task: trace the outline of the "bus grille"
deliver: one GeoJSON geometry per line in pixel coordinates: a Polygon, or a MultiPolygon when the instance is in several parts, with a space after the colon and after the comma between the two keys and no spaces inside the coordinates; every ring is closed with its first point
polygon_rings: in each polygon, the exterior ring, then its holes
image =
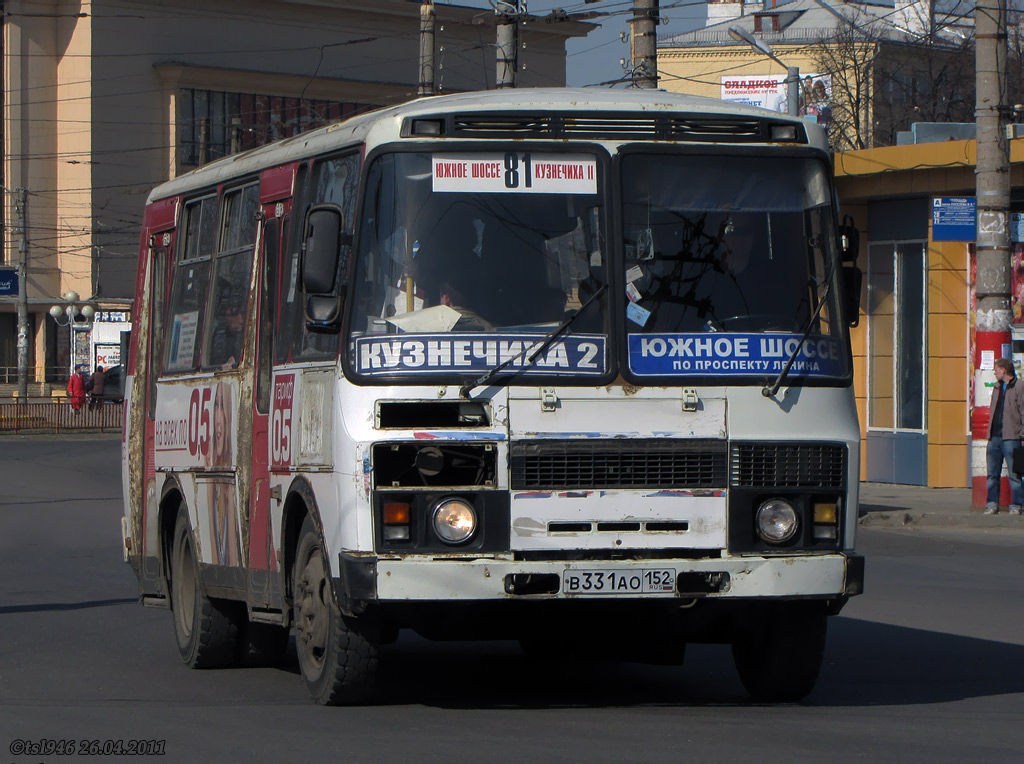
{"type": "Polygon", "coordinates": [[[733,442],[731,446],[730,471],[730,483],[732,487],[809,488],[844,488],[846,472],[846,446],[838,444],[812,443],[733,442]]]}
{"type": "Polygon", "coordinates": [[[724,440],[694,440],[646,439],[642,440],[560,441],[519,441],[511,444],[511,489],[518,490],[629,489],[699,489],[724,488],[727,480],[727,446],[724,440]]]}
{"type": "MultiPolygon", "coordinates": [[[[781,124],[784,120],[711,117],[698,114],[670,114],[648,115],[628,113],[603,112],[586,114],[526,113],[464,113],[445,118],[440,116],[432,118],[446,123],[442,137],[459,138],[498,138],[648,140],[707,141],[740,143],[780,141],[771,135],[772,124],[781,124]]],[[[787,142],[807,143],[806,132],[797,124],[796,135],[787,142]]],[[[402,135],[413,135],[407,125],[402,135]]]]}

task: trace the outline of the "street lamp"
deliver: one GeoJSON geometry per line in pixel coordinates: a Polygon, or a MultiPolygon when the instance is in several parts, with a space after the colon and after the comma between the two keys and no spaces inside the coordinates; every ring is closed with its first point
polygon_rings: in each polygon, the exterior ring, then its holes
{"type": "Polygon", "coordinates": [[[75,341],[74,333],[76,327],[87,326],[92,320],[95,315],[95,308],[90,304],[79,305],[80,296],[77,292],[70,290],[63,294],[63,300],[68,304],[64,306],[54,304],[48,311],[58,325],[69,327],[69,341],[70,373],[75,374],[75,341]],[[84,323],[75,319],[79,315],[85,319],[84,323]]]}
{"type": "Polygon", "coordinates": [[[735,25],[728,28],[729,35],[738,42],[745,42],[759,52],[780,64],[787,70],[787,76],[784,81],[787,85],[787,113],[791,116],[798,116],[799,111],[799,91],[800,75],[798,67],[788,65],[777,57],[770,46],[754,37],[750,32],[743,28],[735,25]]]}

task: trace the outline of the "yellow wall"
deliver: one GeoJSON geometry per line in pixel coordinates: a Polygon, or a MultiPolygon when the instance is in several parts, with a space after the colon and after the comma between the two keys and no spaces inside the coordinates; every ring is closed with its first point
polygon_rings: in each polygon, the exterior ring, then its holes
{"type": "MultiPolygon", "coordinates": [[[[669,91],[717,98],[721,98],[721,76],[750,76],[777,75],[786,73],[781,65],[754,51],[744,44],[732,46],[718,46],[706,48],[667,49],[659,48],[658,53],[659,85],[669,91]]],[[[817,73],[817,64],[806,53],[803,47],[788,47],[780,45],[774,47],[775,54],[790,66],[797,66],[802,73],[817,73]]]]}
{"type": "MultiPolygon", "coordinates": [[[[933,487],[963,487],[969,485],[969,394],[970,358],[969,253],[967,242],[928,242],[928,377],[928,484],[933,487]]],[[[853,216],[861,234],[861,267],[866,266],[869,235],[867,224],[867,202],[909,196],[974,196],[975,141],[952,141],[839,153],[835,158],[837,185],[842,212],[853,216]]],[[[866,433],[866,323],[863,311],[866,305],[866,289],[862,296],[862,325],[852,331],[858,411],[861,416],[862,434],[866,433]]],[[[1024,140],[1011,141],[1011,177],[1014,188],[1024,186],[1024,140]]],[[[864,475],[865,454],[862,444],[862,480],[864,475]]]]}

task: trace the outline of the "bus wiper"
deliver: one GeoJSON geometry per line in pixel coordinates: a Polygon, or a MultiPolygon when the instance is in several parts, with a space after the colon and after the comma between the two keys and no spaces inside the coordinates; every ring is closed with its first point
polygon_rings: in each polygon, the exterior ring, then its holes
{"type": "Polygon", "coordinates": [[[835,280],[835,263],[833,263],[832,272],[825,290],[814,311],[808,320],[800,340],[789,357],[785,365],[771,386],[766,385],[761,392],[764,397],[772,397],[777,393],[786,378],[793,363],[816,321],[829,295],[835,280]]]}
{"type": "Polygon", "coordinates": [[[526,353],[531,352],[523,366],[532,365],[535,359],[550,347],[596,299],[606,291],[608,285],[604,284],[600,287],[577,309],[557,327],[545,337],[539,346],[526,346],[521,351],[482,375],[478,378],[460,387],[460,396],[468,399],[471,391],[477,387],[487,384],[526,353]]]}

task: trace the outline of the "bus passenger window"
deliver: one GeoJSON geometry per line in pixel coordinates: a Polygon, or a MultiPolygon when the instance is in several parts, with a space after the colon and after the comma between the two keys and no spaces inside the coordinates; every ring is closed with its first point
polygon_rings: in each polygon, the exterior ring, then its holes
{"type": "Polygon", "coordinates": [[[214,259],[212,303],[210,317],[209,334],[204,345],[204,368],[229,369],[237,367],[243,355],[245,331],[249,300],[251,270],[254,257],[255,217],[258,210],[258,185],[254,183],[225,193],[223,201],[221,249],[214,259]]]}
{"type": "Polygon", "coordinates": [[[210,273],[210,258],[215,247],[216,227],[215,223],[216,195],[210,195],[186,203],[184,214],[184,236],[173,271],[170,303],[165,328],[165,357],[164,372],[194,371],[198,364],[199,339],[202,335],[210,273]]]}

